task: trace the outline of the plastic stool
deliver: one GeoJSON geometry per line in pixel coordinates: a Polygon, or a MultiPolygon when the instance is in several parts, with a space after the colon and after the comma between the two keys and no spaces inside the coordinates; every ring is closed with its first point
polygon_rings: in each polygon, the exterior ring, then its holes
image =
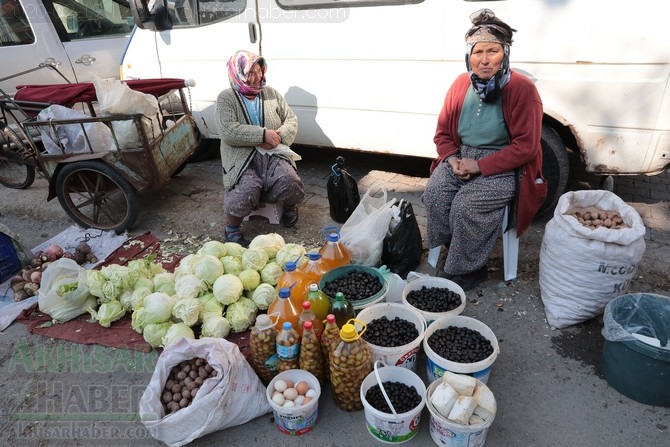
{"type": "Polygon", "coordinates": [[[264,217],[268,220],[270,224],[279,224],[283,209],[282,204],[278,203],[271,203],[259,202],[258,206],[248,215],[244,217],[243,221],[248,221],[251,216],[260,216],[264,217]]]}
{"type": "MultiPolygon", "coordinates": [[[[517,278],[518,259],[519,241],[517,235],[516,228],[505,231],[508,222],[509,206],[506,206],[504,212],[502,223],[503,254],[504,258],[504,281],[510,281],[517,278]]],[[[439,246],[430,249],[428,255],[427,261],[432,267],[436,267],[443,246],[439,246]]]]}

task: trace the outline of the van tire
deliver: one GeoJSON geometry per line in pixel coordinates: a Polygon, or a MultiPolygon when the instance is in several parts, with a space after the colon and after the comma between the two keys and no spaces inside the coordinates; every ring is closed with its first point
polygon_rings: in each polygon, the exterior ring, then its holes
{"type": "Polygon", "coordinates": [[[554,209],[560,197],[565,191],[568,182],[570,167],[570,163],[567,151],[563,142],[555,130],[546,124],[542,126],[541,144],[543,153],[543,163],[542,172],[548,187],[547,196],[544,202],[538,210],[537,215],[540,216],[554,209]]]}

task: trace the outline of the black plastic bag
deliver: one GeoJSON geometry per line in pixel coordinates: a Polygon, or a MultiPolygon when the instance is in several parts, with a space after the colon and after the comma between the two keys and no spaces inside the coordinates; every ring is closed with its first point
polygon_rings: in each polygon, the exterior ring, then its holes
{"type": "Polygon", "coordinates": [[[360,199],[357,183],[353,177],[347,172],[344,166],[345,161],[342,156],[338,156],[335,163],[331,168],[332,172],[327,182],[327,191],[331,218],[338,223],[344,223],[351,215],[359,203],[360,199]]]}
{"type": "Polygon", "coordinates": [[[413,269],[420,263],[423,250],[422,239],[416,216],[413,210],[412,204],[404,200],[402,200],[394,205],[399,207],[399,222],[394,218],[391,222],[389,232],[385,238],[383,244],[383,249],[381,259],[382,264],[386,265],[392,272],[397,274],[404,278],[413,269]]]}

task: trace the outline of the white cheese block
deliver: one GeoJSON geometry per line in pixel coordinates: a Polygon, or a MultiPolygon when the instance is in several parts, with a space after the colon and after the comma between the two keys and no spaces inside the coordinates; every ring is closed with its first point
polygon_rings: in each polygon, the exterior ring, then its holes
{"type": "Polygon", "coordinates": [[[482,424],[486,421],[484,419],[477,415],[473,413],[473,415],[469,418],[469,422],[468,420],[469,425],[477,425],[482,424]]]}
{"type": "Polygon", "coordinates": [[[486,385],[482,385],[476,387],[473,397],[476,400],[477,404],[473,413],[487,420],[495,415],[496,408],[496,404],[494,396],[491,390],[486,385]]]}
{"type": "Polygon", "coordinates": [[[462,425],[468,425],[468,422],[473,413],[475,408],[477,405],[477,401],[473,397],[469,396],[459,396],[452,408],[449,414],[448,419],[453,421],[462,425]]]}
{"type": "Polygon", "coordinates": [[[473,396],[474,391],[477,384],[475,377],[453,373],[449,371],[445,371],[443,377],[443,382],[447,383],[461,396],[473,396]]]}
{"type": "Polygon", "coordinates": [[[454,389],[448,384],[443,382],[436,387],[431,397],[431,402],[433,406],[439,414],[448,419],[448,417],[452,408],[458,397],[458,395],[454,389]]]}

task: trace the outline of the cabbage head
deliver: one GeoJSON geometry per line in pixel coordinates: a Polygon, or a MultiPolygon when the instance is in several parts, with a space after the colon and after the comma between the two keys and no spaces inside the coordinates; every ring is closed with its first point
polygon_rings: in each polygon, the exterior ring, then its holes
{"type": "Polygon", "coordinates": [[[230,256],[223,256],[220,260],[224,268],[224,273],[233,275],[237,276],[243,270],[241,258],[230,256]]]}
{"type": "Polygon", "coordinates": [[[104,296],[99,299],[100,303],[106,302],[112,300],[116,300],[120,295],[123,289],[114,282],[107,279],[103,284],[102,291],[104,296]]]}
{"type": "Polygon", "coordinates": [[[243,269],[251,269],[259,271],[268,263],[269,259],[268,255],[264,250],[260,249],[247,249],[242,256],[242,263],[243,269]]]}
{"type": "Polygon", "coordinates": [[[194,267],[197,256],[196,254],[188,254],[180,260],[178,265],[174,270],[175,277],[184,274],[194,274],[194,267]]]}
{"type": "Polygon", "coordinates": [[[256,305],[259,310],[266,310],[269,306],[277,297],[277,292],[274,286],[267,283],[262,283],[252,292],[251,299],[256,305]]]}
{"type": "Polygon", "coordinates": [[[167,322],[159,323],[147,324],[143,331],[143,337],[145,341],[155,348],[160,346],[165,335],[170,327],[174,324],[170,321],[165,321],[167,322]]]}
{"type": "Polygon", "coordinates": [[[247,250],[246,248],[239,244],[234,242],[225,242],[224,245],[226,249],[226,254],[227,256],[231,256],[239,258],[241,258],[243,253],[247,250]]]}
{"type": "Polygon", "coordinates": [[[209,285],[213,284],[218,277],[224,274],[224,266],[217,256],[209,255],[199,255],[194,264],[194,274],[198,277],[203,280],[209,285]]]}
{"type": "Polygon", "coordinates": [[[229,334],[231,330],[231,326],[229,322],[225,317],[221,316],[214,316],[209,318],[202,324],[201,329],[201,338],[205,337],[222,338],[226,338],[229,334]]]}
{"type": "Polygon", "coordinates": [[[257,311],[257,308],[255,304],[250,298],[243,297],[231,304],[227,308],[225,317],[230,323],[232,332],[236,333],[245,331],[248,328],[254,323],[257,311]]]}
{"type": "Polygon", "coordinates": [[[144,297],[144,306],[146,309],[146,319],[148,323],[161,323],[170,320],[172,313],[172,309],[176,302],[176,298],[162,292],[154,292],[144,297]]]}
{"type": "Polygon", "coordinates": [[[282,267],[276,262],[268,262],[264,268],[260,271],[261,282],[276,286],[283,272],[282,267]]]}
{"type": "Polygon", "coordinates": [[[132,312],[131,317],[131,326],[135,331],[139,333],[143,333],[144,329],[148,324],[145,317],[146,311],[145,307],[139,307],[132,312]]]}
{"type": "Polygon", "coordinates": [[[249,249],[261,249],[265,251],[269,258],[274,258],[279,250],[285,245],[285,241],[283,237],[277,233],[270,233],[268,234],[262,234],[257,236],[252,239],[249,244],[249,249]]]}
{"type": "Polygon", "coordinates": [[[175,294],[178,299],[195,298],[202,292],[206,292],[209,288],[205,281],[193,274],[186,274],[178,277],[175,282],[175,294]]]}
{"type": "Polygon", "coordinates": [[[150,255],[140,259],[134,259],[128,262],[127,266],[129,270],[137,272],[140,277],[152,278],[155,274],[164,272],[164,270],[161,264],[154,262],[155,258],[155,255],[150,255]]]}
{"type": "Polygon", "coordinates": [[[201,301],[197,298],[185,298],[177,300],[172,310],[172,314],[173,316],[189,326],[192,326],[197,323],[201,308],[201,301]]]}
{"type": "Polygon", "coordinates": [[[136,282],[133,287],[133,291],[139,288],[148,288],[152,290],[150,291],[153,291],[154,285],[152,278],[140,276],[136,282]]]}
{"type": "Polygon", "coordinates": [[[242,282],[244,290],[253,290],[258,287],[261,281],[260,273],[258,271],[251,269],[246,269],[241,272],[238,276],[242,282]]]}
{"type": "Polygon", "coordinates": [[[139,277],[138,271],[129,269],[128,267],[116,264],[109,264],[100,269],[101,274],[109,281],[113,283],[115,287],[119,289],[119,294],[124,290],[132,288],[139,277]]]}
{"type": "Polygon", "coordinates": [[[86,280],[88,289],[90,294],[98,298],[104,298],[103,287],[106,282],[106,280],[100,271],[92,269],[87,269],[86,272],[87,277],[86,280]]]}
{"type": "Polygon", "coordinates": [[[197,297],[201,304],[200,312],[197,320],[201,323],[212,316],[222,316],[224,307],[214,296],[213,292],[209,292],[197,297]]]}
{"type": "Polygon", "coordinates": [[[169,295],[173,295],[176,293],[175,288],[175,274],[168,272],[156,274],[153,278],[154,288],[154,292],[161,292],[165,293],[169,295]]]}
{"type": "Polygon", "coordinates": [[[195,339],[195,335],[193,331],[189,326],[184,323],[176,323],[170,326],[163,337],[162,341],[161,346],[166,347],[183,337],[193,339],[195,339]]]}
{"type": "Polygon", "coordinates": [[[118,300],[122,305],[126,311],[132,311],[133,307],[132,306],[132,293],[133,293],[132,289],[130,290],[126,290],[122,293],[118,299],[118,300]]]}
{"type": "Polygon", "coordinates": [[[102,304],[101,304],[97,311],[90,308],[88,310],[91,315],[94,322],[97,321],[101,326],[109,328],[112,322],[117,321],[125,315],[126,311],[122,304],[116,300],[111,300],[102,304]]]}
{"type": "Polygon", "coordinates": [[[244,288],[243,284],[239,277],[231,274],[224,274],[215,281],[212,288],[213,293],[216,299],[223,305],[228,305],[237,301],[242,295],[244,288]]]}
{"type": "Polygon", "coordinates": [[[153,293],[151,289],[147,287],[141,286],[142,287],[137,287],[133,289],[130,300],[131,302],[131,306],[133,310],[140,308],[144,306],[144,298],[149,294],[153,293]]]}
{"type": "Polygon", "coordinates": [[[301,245],[293,243],[288,243],[278,251],[275,257],[275,261],[284,269],[286,262],[293,261],[299,259],[297,267],[300,267],[306,260],[304,256],[306,253],[306,249],[301,245]]]}
{"type": "Polygon", "coordinates": [[[211,240],[204,243],[201,247],[195,254],[202,255],[211,255],[217,258],[220,258],[227,255],[227,252],[225,244],[219,241],[215,240],[211,240]]]}

